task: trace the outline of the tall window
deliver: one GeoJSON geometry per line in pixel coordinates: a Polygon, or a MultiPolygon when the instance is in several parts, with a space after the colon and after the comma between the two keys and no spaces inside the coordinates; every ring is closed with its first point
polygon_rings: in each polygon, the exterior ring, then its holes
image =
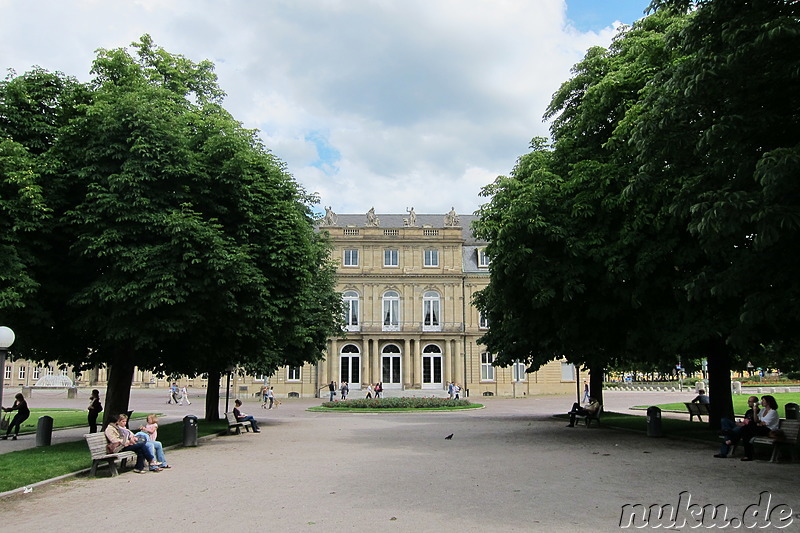
{"type": "Polygon", "coordinates": [[[478,249],[478,266],[482,268],[487,268],[490,264],[490,260],[487,254],[485,249],[478,249]]]}
{"type": "Polygon", "coordinates": [[[439,267],[439,262],[438,249],[425,249],[424,252],[424,267],[439,267]]]}
{"type": "Polygon", "coordinates": [[[6,365],[4,371],[4,379],[11,379],[12,372],[12,368],[10,365],[6,365]]]}
{"type": "Polygon", "coordinates": [[[301,367],[297,366],[289,366],[287,373],[287,381],[301,381],[301,367]]]}
{"type": "Polygon", "coordinates": [[[384,293],[382,300],[382,312],[383,322],[382,327],[383,331],[399,331],[399,310],[400,296],[398,292],[394,291],[388,291],[384,293]]]}
{"type": "Polygon", "coordinates": [[[399,267],[399,250],[395,249],[384,249],[384,267],[399,267]]]}
{"type": "Polygon", "coordinates": [[[18,370],[18,379],[22,380],[25,379],[26,371],[26,367],[24,366],[20,366],[18,370]]]}
{"type": "Polygon", "coordinates": [[[40,378],[41,369],[42,368],[37,366],[37,367],[34,368],[32,372],[32,379],[37,380],[40,378]]]}
{"type": "Polygon", "coordinates": [[[495,369],[492,364],[494,360],[493,354],[484,351],[481,355],[481,381],[495,381],[495,369]]]}
{"type": "Polygon", "coordinates": [[[358,249],[346,249],[342,252],[344,253],[343,260],[343,266],[353,267],[358,266],[358,249]]]}
{"type": "Polygon", "coordinates": [[[484,311],[480,311],[479,314],[479,329],[488,329],[489,327],[489,321],[487,315],[484,311]]]}
{"type": "Polygon", "coordinates": [[[561,367],[562,381],[576,381],[575,370],[575,366],[571,364],[566,362],[562,362],[561,367]]]}
{"type": "Polygon", "coordinates": [[[519,361],[515,361],[512,365],[513,379],[515,381],[526,381],[527,377],[526,368],[526,364],[519,361]]]}
{"type": "Polygon", "coordinates": [[[359,294],[355,291],[346,291],[343,293],[345,329],[349,331],[359,331],[359,294]]]}
{"type": "Polygon", "coordinates": [[[440,294],[434,291],[428,291],[423,294],[423,331],[441,331],[440,314],[440,294]]]}

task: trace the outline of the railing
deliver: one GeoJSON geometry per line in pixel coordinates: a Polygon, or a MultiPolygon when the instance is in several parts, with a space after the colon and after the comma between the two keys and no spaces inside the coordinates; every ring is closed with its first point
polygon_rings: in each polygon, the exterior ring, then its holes
{"type": "Polygon", "coordinates": [[[372,321],[370,322],[363,322],[359,325],[350,325],[345,327],[346,331],[353,332],[371,333],[380,332],[395,332],[410,333],[433,332],[457,333],[463,331],[463,324],[459,322],[457,323],[443,323],[439,325],[424,325],[420,322],[401,322],[397,324],[384,324],[378,321],[372,321]]]}

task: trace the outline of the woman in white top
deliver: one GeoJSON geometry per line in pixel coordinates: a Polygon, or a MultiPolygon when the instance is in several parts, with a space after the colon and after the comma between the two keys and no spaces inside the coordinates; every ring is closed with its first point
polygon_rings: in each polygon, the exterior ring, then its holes
{"type": "Polygon", "coordinates": [[[754,454],[754,447],[750,440],[754,437],[767,435],[772,431],[777,430],[779,426],[778,405],[775,399],[772,395],[764,395],[761,399],[762,410],[758,413],[756,423],[745,426],[742,434],[742,438],[744,442],[745,457],[741,461],[752,461],[754,454]]]}

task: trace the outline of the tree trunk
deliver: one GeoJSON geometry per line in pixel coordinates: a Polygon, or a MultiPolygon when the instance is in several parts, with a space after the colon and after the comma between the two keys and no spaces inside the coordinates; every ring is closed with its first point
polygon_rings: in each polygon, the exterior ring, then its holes
{"type": "Polygon", "coordinates": [[[134,353],[132,348],[124,348],[115,352],[112,361],[109,366],[103,421],[103,428],[107,427],[110,416],[127,413],[129,405],[131,387],[133,379],[134,367],[134,353]]]}
{"type": "Polygon", "coordinates": [[[603,405],[603,387],[604,367],[599,364],[595,364],[589,367],[590,375],[590,379],[589,383],[590,387],[590,396],[598,400],[603,405]]]}
{"type": "Polygon", "coordinates": [[[720,421],[723,417],[733,419],[734,415],[732,400],[730,372],[731,372],[731,359],[729,349],[721,338],[710,342],[707,349],[710,405],[709,425],[714,429],[720,429],[720,421]]]}
{"type": "Polygon", "coordinates": [[[219,371],[208,372],[208,376],[205,407],[205,421],[216,421],[220,419],[219,406],[219,397],[220,379],[221,375],[219,371]]]}

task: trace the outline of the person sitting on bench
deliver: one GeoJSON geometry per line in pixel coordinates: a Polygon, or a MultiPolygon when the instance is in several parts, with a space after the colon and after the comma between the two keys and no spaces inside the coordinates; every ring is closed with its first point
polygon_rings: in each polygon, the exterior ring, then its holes
{"type": "Polygon", "coordinates": [[[162,470],[155,464],[155,459],[153,455],[147,447],[144,439],[139,439],[126,427],[128,418],[126,414],[120,414],[115,417],[111,416],[109,423],[104,433],[108,442],[107,447],[108,454],[118,453],[124,451],[132,451],[136,453],[137,461],[133,471],[136,473],[145,473],[145,460],[150,466],[150,471],[159,472],[162,470]]]}
{"type": "Polygon", "coordinates": [[[752,437],[769,435],[771,431],[775,431],[779,429],[778,405],[776,399],[771,395],[762,395],[761,402],[762,409],[757,416],[755,424],[749,424],[743,429],[741,437],[744,443],[745,456],[740,461],[752,461],[754,456],[754,446],[751,441],[752,437]]]}
{"type": "Polygon", "coordinates": [[[242,422],[249,421],[255,433],[259,433],[260,431],[258,424],[255,418],[251,415],[246,415],[239,410],[242,405],[241,400],[237,399],[235,401],[235,406],[233,410],[233,413],[237,421],[242,422]]]}
{"type": "Polygon", "coordinates": [[[690,402],[693,403],[706,404],[710,404],[710,397],[707,395],[705,390],[699,390],[697,396],[690,402]]]}
{"type": "Polygon", "coordinates": [[[751,396],[747,399],[749,408],[745,413],[743,420],[740,423],[725,417],[721,419],[721,432],[726,439],[722,444],[719,453],[714,455],[715,458],[725,458],[727,457],[731,447],[737,445],[746,426],[756,423],[759,411],[759,400],[757,396],[751,396]]]}
{"type": "Polygon", "coordinates": [[[589,400],[589,404],[583,407],[577,402],[573,404],[572,408],[569,412],[570,418],[570,422],[567,427],[574,427],[576,418],[578,416],[595,416],[599,411],[601,404],[597,399],[590,397],[589,400]]]}

